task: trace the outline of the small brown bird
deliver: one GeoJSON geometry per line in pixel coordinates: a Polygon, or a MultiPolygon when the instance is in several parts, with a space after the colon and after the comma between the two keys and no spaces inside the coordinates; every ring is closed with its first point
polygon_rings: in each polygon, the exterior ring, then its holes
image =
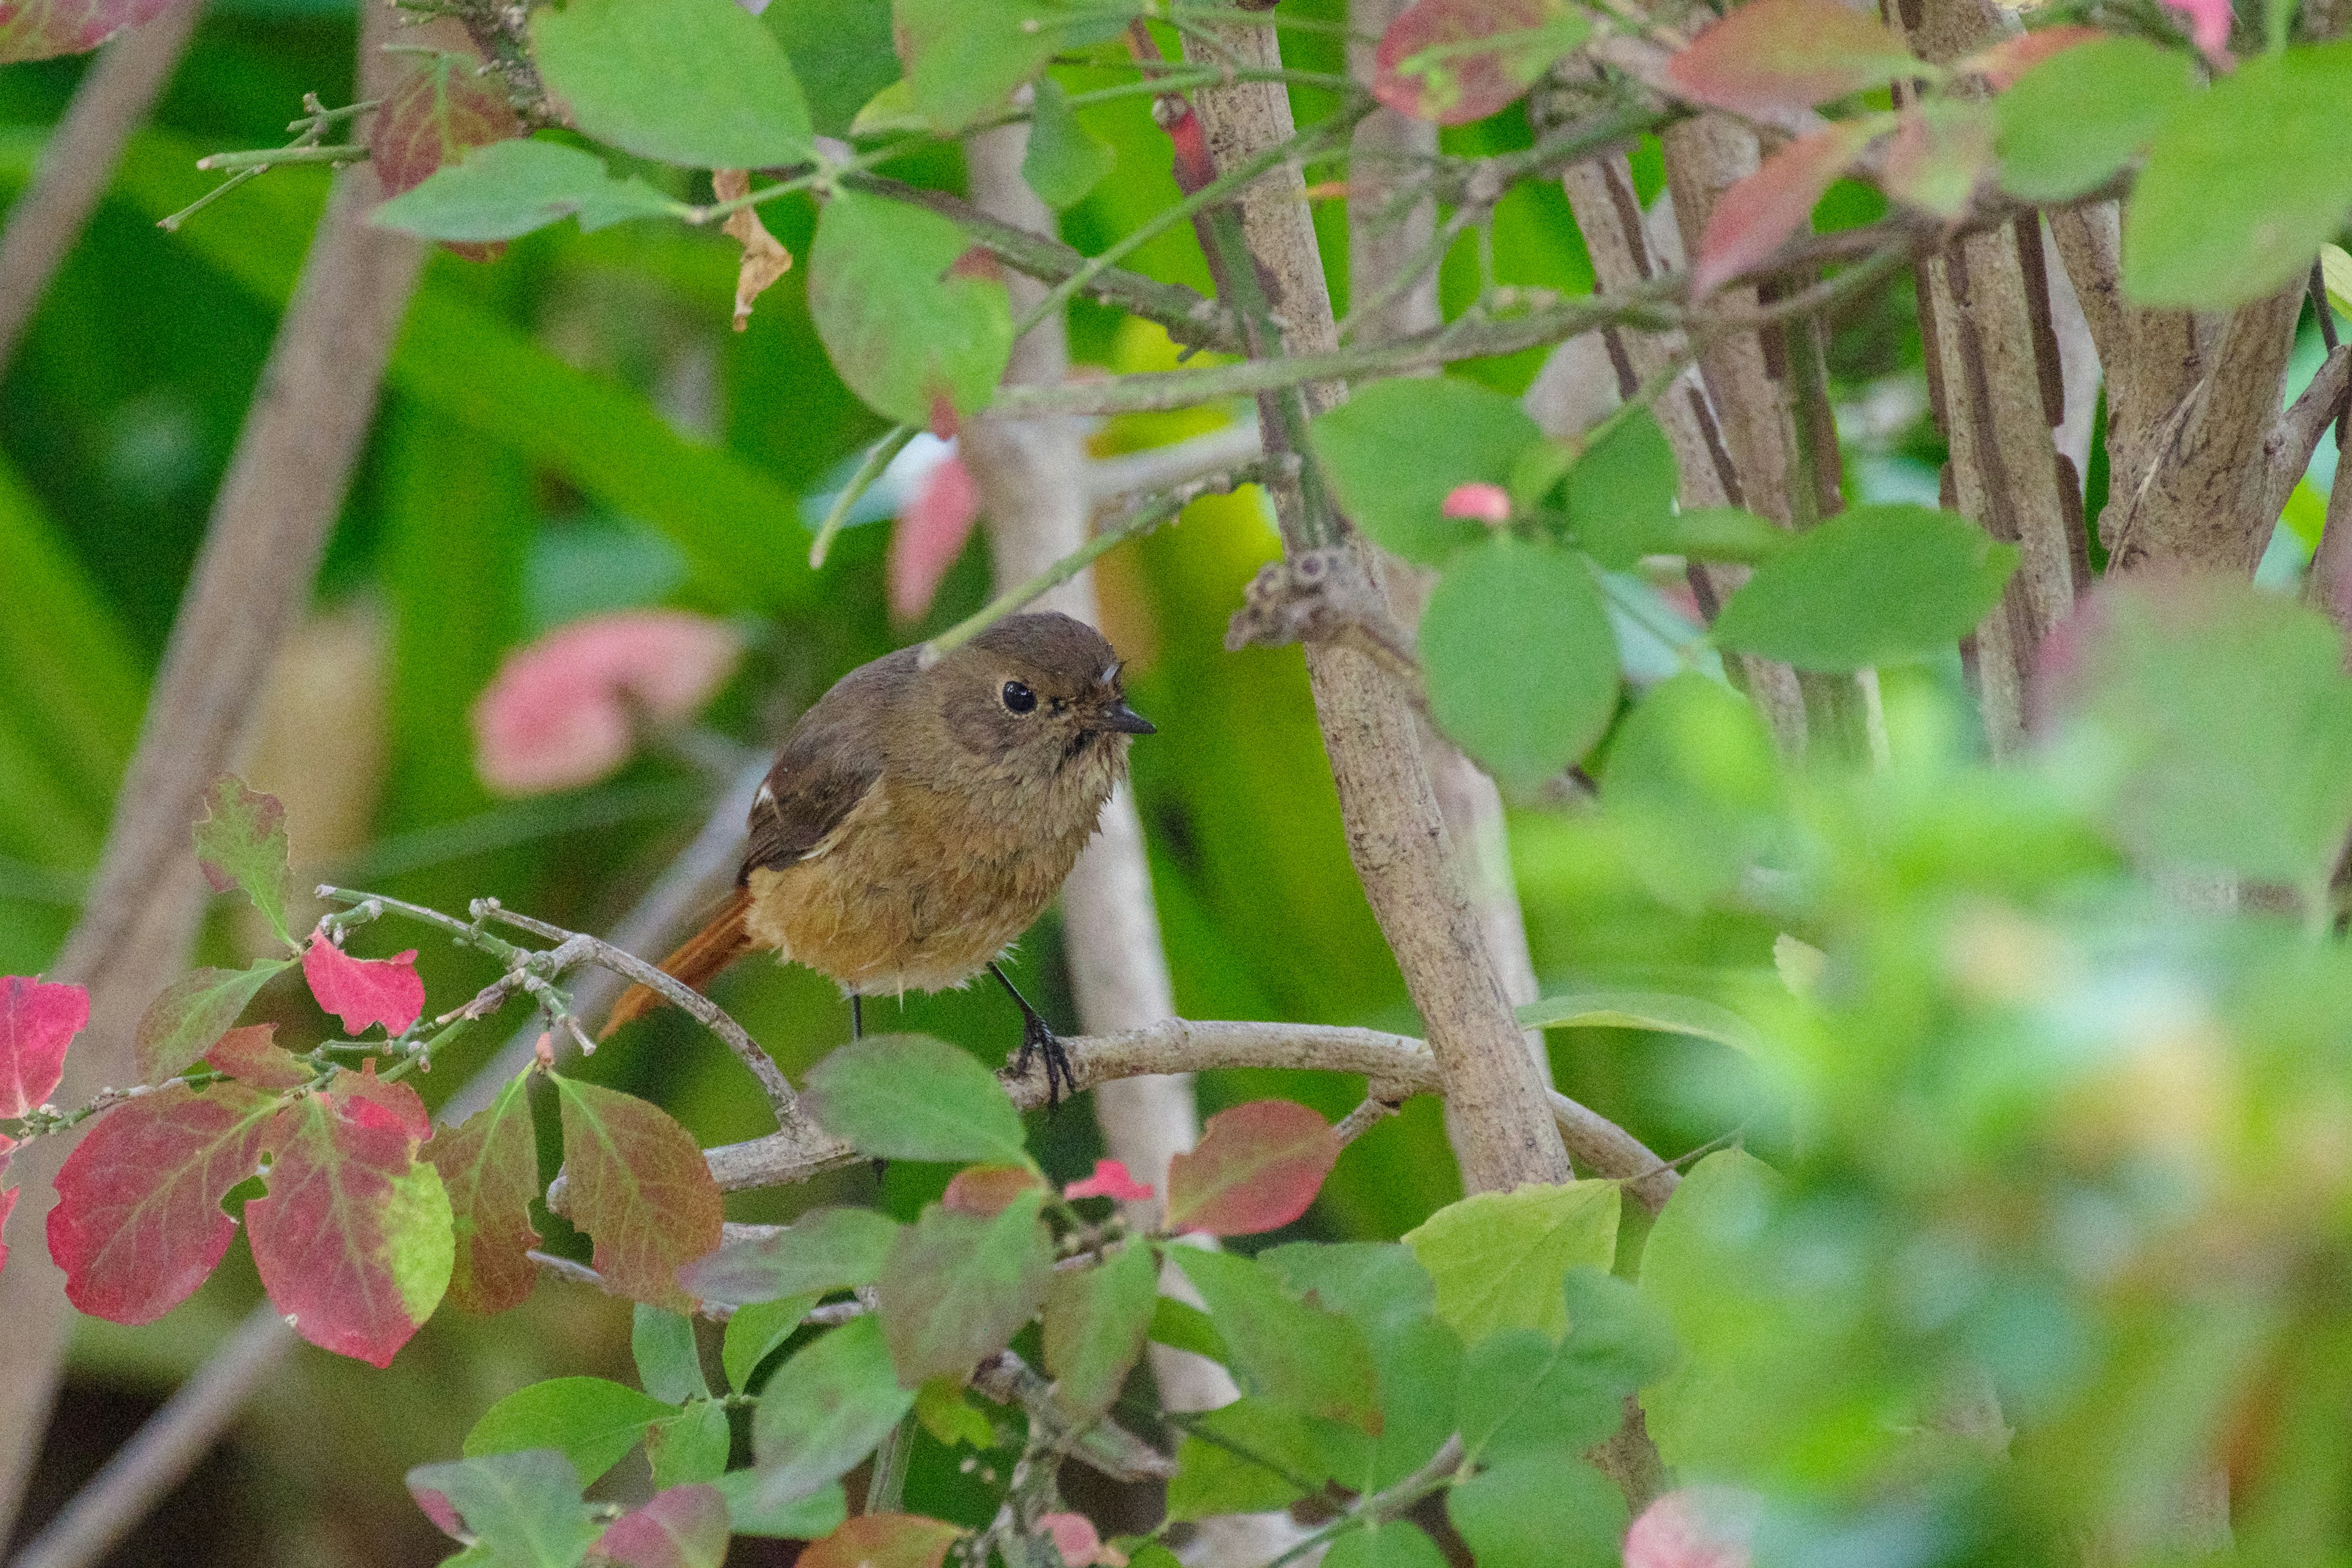
{"type": "MultiPolygon", "coordinates": [[[[1051,1099],[1075,1079],[1058,1041],[996,962],[1049,903],[1097,826],[1099,812],[1125,772],[1130,738],[1156,729],[1125,703],[1118,654],[1094,628],[1061,614],[1007,616],[926,668],[918,647],[897,651],[844,676],[793,728],[749,815],[750,840],[735,893],[660,967],[698,989],[745,952],[765,948],[832,978],[851,999],[853,1038],[861,1034],[863,998],[961,986],[986,967],[1013,997],[1025,1022],[1018,1071],[1043,1051],[1051,1099]]],[[[636,985],[614,1005],[604,1035],[659,1004],[656,993],[636,985]]]]}

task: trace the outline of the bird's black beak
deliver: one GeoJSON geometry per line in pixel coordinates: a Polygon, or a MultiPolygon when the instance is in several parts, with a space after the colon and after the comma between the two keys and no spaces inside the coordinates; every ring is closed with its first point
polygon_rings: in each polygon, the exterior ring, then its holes
{"type": "Polygon", "coordinates": [[[1156,734],[1156,726],[1130,708],[1122,700],[1102,710],[1097,721],[1105,731],[1141,735],[1156,734]]]}

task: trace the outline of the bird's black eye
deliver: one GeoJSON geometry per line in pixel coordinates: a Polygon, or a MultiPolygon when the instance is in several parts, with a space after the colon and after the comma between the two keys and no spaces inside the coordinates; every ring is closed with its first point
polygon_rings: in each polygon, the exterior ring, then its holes
{"type": "Polygon", "coordinates": [[[1034,692],[1023,682],[1013,680],[1004,683],[1000,694],[1003,706],[1010,711],[1016,714],[1027,714],[1035,709],[1037,701],[1034,692]]]}

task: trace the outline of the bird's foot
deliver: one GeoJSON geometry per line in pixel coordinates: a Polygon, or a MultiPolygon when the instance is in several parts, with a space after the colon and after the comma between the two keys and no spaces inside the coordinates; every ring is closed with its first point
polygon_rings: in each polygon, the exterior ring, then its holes
{"type": "Polygon", "coordinates": [[[1066,1088],[1073,1095],[1078,1090],[1074,1068],[1066,1049],[1040,1016],[1024,1010],[1024,1042],[1015,1061],[1015,1072],[1025,1076],[1034,1058],[1042,1054],[1047,1077],[1049,1110],[1058,1108],[1060,1095],[1066,1088]]]}

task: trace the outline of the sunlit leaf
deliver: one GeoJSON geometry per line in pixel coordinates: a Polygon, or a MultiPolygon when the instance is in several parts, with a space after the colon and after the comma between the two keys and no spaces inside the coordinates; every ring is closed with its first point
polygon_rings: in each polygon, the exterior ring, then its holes
{"type": "Polygon", "coordinates": [[[415,1468],[407,1473],[407,1486],[419,1506],[445,1532],[476,1538],[488,1563],[499,1568],[573,1568],[600,1531],[582,1500],[582,1482],[568,1460],[560,1453],[542,1449],[483,1457],[415,1468]]]}
{"type": "Polygon", "coordinates": [[[872,408],[901,423],[932,426],[986,406],[1010,358],[1013,325],[1005,286],[1000,279],[955,271],[970,243],[961,228],[944,217],[903,203],[844,190],[825,204],[810,253],[808,303],[817,331],[842,379],[872,408]]]}
{"type": "Polygon", "coordinates": [[[1598,1470],[1562,1454],[1495,1466],[1447,1490],[1446,1515],[1471,1550],[1480,1568],[1619,1568],[1628,1513],[1622,1492],[1598,1470]]]}
{"type": "Polygon", "coordinates": [[[1022,165],[1022,176],[1040,199],[1057,210],[1077,205],[1109,174],[1117,160],[1114,149],[1078,120],[1060,85],[1049,75],[1041,75],[1035,84],[1028,144],[1022,165]]]}
{"type": "MultiPolygon", "coordinates": [[[[1807,226],[1813,209],[1833,182],[1850,170],[1876,134],[1868,121],[1840,121],[1790,142],[1768,156],[1757,170],[1726,190],[1708,215],[1692,271],[1692,294],[1701,296],[1771,258],[1784,243],[1807,226]]],[[[1821,0],[1833,9],[1853,16],[1834,0],[1821,0]]]]}
{"type": "Polygon", "coordinates": [[[824,1333],[785,1362],[762,1391],[752,1424],[752,1443],[761,1478],[746,1506],[769,1510],[810,1496],[865,1459],[913,1405],[916,1391],[900,1384],[879,1323],[871,1314],[856,1318],[824,1333]]]}
{"type": "Polygon", "coordinates": [[[1580,759],[1599,739],[1616,706],[1619,685],[1618,646],[1588,567],[1575,556],[1549,542],[1498,534],[1455,554],[1432,593],[1420,623],[1421,648],[1432,713],[1447,736],[1507,789],[1530,792],[1580,759]]]}
{"type": "Polygon", "coordinates": [[[445,164],[422,183],[373,209],[368,220],[374,226],[448,242],[480,243],[512,238],[574,216],[584,232],[592,232],[631,218],[671,215],[681,207],[637,178],[614,179],[601,159],[583,149],[550,141],[514,138],[471,150],[458,161],[445,164]]]}
{"type": "Polygon", "coordinates": [[[990,1418],[966,1396],[963,1387],[950,1377],[930,1379],[919,1390],[914,1410],[915,1418],[938,1442],[948,1447],[965,1446],[983,1450],[997,1447],[1001,1439],[990,1418]]]}
{"type": "Polygon", "coordinates": [[[517,1306],[529,1298],[536,1281],[536,1268],[526,1255],[540,1240],[529,1218],[528,1205],[540,1192],[536,1139],[529,1101],[527,1074],[509,1080],[495,1100],[457,1127],[441,1131],[423,1147],[422,1155],[440,1172],[455,1218],[456,1255],[448,1296],[455,1304],[473,1311],[497,1312],[517,1306]]]}
{"type": "Polygon", "coordinates": [[[2064,200],[2098,187],[2148,145],[2168,117],[2189,102],[2194,94],[2195,64],[2189,56],[2138,37],[2100,37],[2037,63],[1993,101],[2002,189],[2025,200],[2064,200]]]}
{"type": "Polygon", "coordinates": [[[1513,397],[1455,376],[1428,380],[1381,380],[1356,392],[1346,403],[1315,418],[1311,427],[1313,449],[1344,510],[1359,528],[1381,546],[1422,564],[1440,564],[1454,550],[1486,538],[1489,529],[1478,521],[1445,516],[1444,500],[1459,485],[1475,480],[1502,485],[1525,449],[1542,439],[1540,430],[1513,397]]]}
{"type": "Polygon", "coordinates": [[[916,1226],[901,1229],[877,1286],[876,1310],[900,1381],[911,1389],[934,1377],[967,1378],[981,1359],[1003,1347],[1041,1305],[1053,1268],[1053,1243],[1039,1217],[1045,1192],[1035,1187],[1016,1196],[991,1218],[940,1205],[928,1205],[916,1226]]]}
{"type": "Polygon", "coordinates": [[[835,1049],[811,1069],[802,1104],[825,1129],[870,1155],[887,1159],[1025,1163],[1027,1157],[1019,1113],[997,1077],[967,1051],[926,1035],[871,1036],[835,1049]]]}
{"type": "Polygon", "coordinates": [[[1090,1268],[1054,1270],[1044,1300],[1043,1347],[1045,1370],[1055,1381],[1056,1403],[1082,1421],[1100,1415],[1116,1400],[1127,1375],[1141,1356],[1157,1300],[1158,1269],[1150,1247],[1135,1240],[1090,1268]]]}
{"type": "Polygon", "coordinates": [[[1790,548],[1765,561],[1723,606],[1713,629],[1717,645],[1816,670],[1842,671],[1923,658],[1955,646],[1993,607],[2020,557],[2017,546],[1995,542],[1979,526],[1956,513],[1912,504],[1888,503],[1855,507],[1797,536],[1790,548]]]}
{"type": "Polygon", "coordinates": [[[1448,1561],[1425,1531],[1416,1525],[1398,1520],[1341,1535],[1323,1556],[1324,1568],[1441,1568],[1448,1561]]]}
{"type": "Polygon", "coordinates": [[[416,949],[383,960],[352,959],[327,935],[323,925],[304,950],[300,963],[307,984],[321,1009],[336,1016],[347,1032],[354,1035],[373,1025],[382,1025],[388,1035],[399,1035],[421,1016],[425,1000],[424,984],[415,972],[416,949]]]}
{"type": "Polygon", "coordinates": [[[256,1089],[278,1091],[304,1087],[320,1076],[314,1066],[274,1043],[275,1024],[261,1024],[228,1029],[202,1058],[208,1065],[256,1089]]]}
{"type": "Polygon", "coordinates": [[[1526,93],[1557,61],[1581,45],[1591,33],[1591,22],[1582,12],[1558,0],[1418,0],[1389,25],[1377,48],[1373,91],[1382,103],[1407,115],[1444,125],[1463,124],[1492,115],[1526,93]]]}
{"type": "Polygon", "coordinates": [[[1690,46],[1669,58],[1666,72],[1676,88],[1695,102],[1750,115],[1786,114],[1918,73],[1920,65],[1894,33],[1873,16],[1833,0],[1751,0],[1698,35],[1690,46]]]}
{"type": "Polygon", "coordinates": [[[158,1084],[194,1065],[225,1035],[265,984],[294,963],[291,959],[261,962],[243,971],[199,968],[166,987],[146,1009],[133,1033],[133,1052],[142,1083],[158,1084]]]}
{"type": "Polygon", "coordinates": [[[862,1515],[845,1521],[824,1538],[810,1542],[798,1559],[804,1568],[940,1568],[949,1548],[964,1532],[960,1526],[933,1519],[893,1513],[862,1515]]]}
{"type": "Polygon", "coordinates": [[[1318,1112],[1291,1101],[1269,1099],[1232,1107],[1211,1117],[1195,1149],[1179,1152],[1171,1160],[1167,1224],[1172,1231],[1198,1230],[1219,1236],[1250,1235],[1278,1228],[1306,1213],[1343,1147],[1318,1112]]]}
{"type": "Polygon", "coordinates": [[[383,1367],[438,1305],[451,1278],[454,1248],[451,1205],[435,1167],[417,1160],[414,1125],[373,1098],[339,1092],[310,1096],[289,1106],[274,1134],[268,1194],[247,1202],[244,1215],[256,1264],[272,1304],[303,1338],[323,1348],[383,1367]]]}
{"type": "Polygon", "coordinates": [[[593,1483],[641,1441],[651,1424],[678,1415],[676,1407],[618,1383],[591,1376],[568,1376],[532,1384],[494,1403],[466,1436],[463,1450],[469,1458],[543,1447],[560,1450],[586,1482],[593,1483]]]}
{"type": "Polygon", "coordinates": [[[67,1298],[81,1311],[114,1321],[141,1324],[160,1316],[195,1290],[224,1256],[236,1226],[219,1205],[231,1189],[255,1173],[279,1110],[278,1098],[235,1082],[221,1082],[200,1092],[176,1083],[101,1114],[64,1162],[55,1183],[59,1200],[47,1218],[50,1256],[65,1272],[67,1298]]]}
{"type": "Polygon", "coordinates": [[[727,1500],[714,1486],[696,1484],[669,1487],[613,1522],[591,1549],[590,1559],[621,1564],[627,1568],[719,1568],[727,1555],[730,1534],[727,1500]]]}
{"type": "Polygon", "coordinates": [[[567,1215],[593,1239],[593,1265],[617,1289],[634,1299],[674,1310],[690,1310],[693,1300],[678,1282],[679,1267],[716,1248],[721,1237],[721,1200],[701,1151],[685,1129],[649,1101],[559,1075],[551,1075],[559,1091],[569,1198],[567,1215]]]}
{"type": "Polygon", "coordinates": [[[76,984],[45,983],[34,978],[10,976],[0,980],[0,1117],[17,1118],[47,1102],[61,1079],[63,1058],[70,1041],[89,1022],[89,1000],[87,989],[76,984]]]}
{"type": "Polygon", "coordinates": [[[1181,1246],[1171,1252],[1207,1303],[1210,1315],[1232,1353],[1234,1369],[1246,1389],[1257,1391],[1303,1414],[1347,1423],[1371,1433],[1381,1426],[1371,1352],[1363,1331],[1349,1320],[1297,1300],[1284,1289],[1278,1276],[1252,1261],[1224,1253],[1181,1246]]]}
{"type": "Polygon", "coordinates": [[[814,152],[808,110],[783,49],[764,26],[731,0],[570,0],[566,6],[541,8],[530,15],[533,58],[550,89],[568,103],[572,123],[587,135],[650,159],[699,168],[756,168],[805,162],[814,152]]]}
{"type": "Polygon", "coordinates": [[[288,948],[295,947],[288,923],[290,876],[284,806],[276,797],[255,791],[234,775],[223,774],[215,779],[203,800],[207,814],[197,821],[193,833],[199,866],[215,892],[235,888],[244,891],[288,948]]]}
{"type": "Polygon", "coordinates": [[[1259,1512],[1281,1508],[1318,1486],[1329,1476],[1307,1419],[1297,1411],[1261,1396],[1247,1395],[1192,1419],[1177,1452],[1177,1474],[1169,1482],[1167,1504],[1171,1520],[1189,1521],[1227,1513],[1259,1512]]]}
{"type": "Polygon", "coordinates": [[[1557,1340],[1568,1324],[1559,1284],[1570,1269],[1581,1266],[1607,1269],[1613,1263],[1620,1204],[1619,1188],[1612,1182],[1593,1180],[1558,1185],[1528,1184],[1508,1193],[1477,1193],[1443,1209],[1403,1238],[1436,1285],[1436,1311],[1474,1350],[1488,1333],[1508,1327],[1531,1328],[1557,1340]]]}

